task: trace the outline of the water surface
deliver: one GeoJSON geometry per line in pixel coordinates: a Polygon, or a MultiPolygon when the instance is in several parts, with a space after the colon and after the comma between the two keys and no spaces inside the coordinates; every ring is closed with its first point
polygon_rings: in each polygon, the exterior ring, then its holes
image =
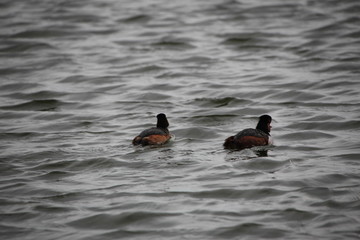
{"type": "Polygon", "coordinates": [[[4,239],[307,239],[359,239],[360,186],[359,182],[360,84],[360,22],[358,1],[287,1],[205,0],[180,2],[156,0],[146,1],[82,1],[20,1],[6,0],[1,2],[0,83],[0,150],[0,231],[4,239]],[[254,127],[261,114],[272,115],[274,146],[235,152],[222,149],[223,139],[245,128],[254,127]],[[142,130],[155,124],[156,116],[160,111],[167,114],[174,139],[168,145],[157,147],[132,147],[131,140],[142,130]]]}

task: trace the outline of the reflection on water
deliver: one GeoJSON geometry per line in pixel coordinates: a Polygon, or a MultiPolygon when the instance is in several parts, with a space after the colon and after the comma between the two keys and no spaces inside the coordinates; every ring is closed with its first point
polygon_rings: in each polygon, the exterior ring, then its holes
{"type": "Polygon", "coordinates": [[[268,155],[268,150],[257,150],[259,151],[255,151],[256,155],[259,157],[267,157],[268,155]]]}
{"type": "Polygon", "coordinates": [[[1,151],[0,158],[0,228],[4,239],[160,239],[260,239],[265,238],[288,239],[359,239],[359,185],[358,140],[360,126],[359,105],[359,4],[358,0],[340,1],[219,1],[97,1],[19,1],[1,1],[0,84],[1,151]],[[272,147],[237,151],[224,150],[222,144],[226,137],[245,128],[254,127],[261,114],[270,114],[274,119],[272,132],[275,142],[272,147]],[[159,111],[167,114],[170,124],[169,130],[176,136],[168,145],[142,148],[132,146],[131,141],[140,131],[151,126],[152,119],[159,111]]]}

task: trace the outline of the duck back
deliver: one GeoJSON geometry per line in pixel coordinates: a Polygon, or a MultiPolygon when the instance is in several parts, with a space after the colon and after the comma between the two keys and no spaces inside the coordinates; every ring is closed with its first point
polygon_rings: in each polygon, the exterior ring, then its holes
{"type": "Polygon", "coordinates": [[[138,135],[142,138],[145,137],[152,135],[165,135],[169,134],[169,131],[167,130],[155,127],[154,128],[150,128],[143,131],[138,135]]]}
{"type": "Polygon", "coordinates": [[[234,136],[235,139],[239,139],[243,137],[249,136],[263,138],[267,138],[270,136],[268,135],[262,131],[257,129],[249,128],[241,131],[234,136]]]}

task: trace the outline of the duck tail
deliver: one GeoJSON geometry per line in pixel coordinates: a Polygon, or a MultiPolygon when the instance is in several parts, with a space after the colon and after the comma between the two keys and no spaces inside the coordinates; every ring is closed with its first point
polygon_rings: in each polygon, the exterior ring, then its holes
{"type": "Polygon", "coordinates": [[[135,145],[139,145],[142,144],[142,138],[139,136],[138,136],[134,138],[132,142],[134,146],[135,145]]]}
{"type": "Polygon", "coordinates": [[[229,136],[231,137],[228,137],[225,141],[223,145],[225,149],[232,149],[236,148],[236,146],[234,136],[229,136]]]}

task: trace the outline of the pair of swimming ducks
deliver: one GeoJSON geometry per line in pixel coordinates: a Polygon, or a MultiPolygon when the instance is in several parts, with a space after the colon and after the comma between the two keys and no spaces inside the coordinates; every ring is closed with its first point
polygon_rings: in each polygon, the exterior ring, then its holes
{"type": "MultiPolygon", "coordinates": [[[[271,125],[272,118],[268,115],[261,115],[259,119],[258,123],[255,129],[249,128],[241,131],[235,135],[227,138],[223,144],[224,148],[229,149],[239,149],[239,150],[256,146],[264,146],[270,144],[270,137],[271,125]]],[[[157,115],[157,126],[152,128],[147,129],[143,131],[137,136],[132,141],[133,145],[140,145],[144,146],[149,145],[160,145],[166,143],[172,138],[168,129],[169,123],[165,114],[162,113],[157,115]]]]}

